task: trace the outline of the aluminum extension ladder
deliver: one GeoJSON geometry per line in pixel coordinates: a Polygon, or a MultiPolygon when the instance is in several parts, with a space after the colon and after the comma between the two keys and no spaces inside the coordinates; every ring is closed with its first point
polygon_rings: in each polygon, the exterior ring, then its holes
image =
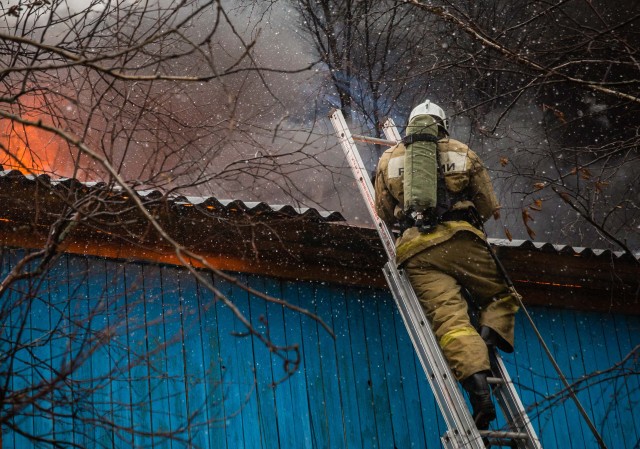
{"type": "Polygon", "coordinates": [[[369,212],[384,246],[388,260],[383,269],[384,274],[436,399],[448,429],[441,439],[444,449],[484,449],[486,445],[499,446],[508,446],[520,449],[542,449],[541,445],[501,358],[497,351],[491,355],[493,376],[488,379],[492,387],[493,395],[502,411],[510,428],[504,431],[478,430],[456,380],[453,375],[442,353],[415,294],[404,271],[396,267],[394,238],[386,225],[375,213],[374,190],[354,140],[390,146],[394,145],[401,140],[400,134],[391,120],[387,120],[383,127],[386,139],[352,135],[345,121],[341,111],[336,109],[329,116],[367,206],[369,212]]]}

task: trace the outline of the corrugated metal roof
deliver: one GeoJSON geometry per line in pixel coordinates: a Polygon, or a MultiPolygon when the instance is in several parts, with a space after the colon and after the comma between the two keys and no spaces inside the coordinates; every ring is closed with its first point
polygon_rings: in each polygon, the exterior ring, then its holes
{"type": "MultiPolygon", "coordinates": [[[[613,251],[606,249],[596,249],[585,247],[579,247],[561,244],[554,244],[543,242],[535,242],[528,240],[513,240],[489,238],[489,242],[493,245],[503,247],[517,248],[542,252],[570,255],[591,256],[606,259],[617,258],[627,258],[632,259],[633,257],[627,253],[620,251],[613,251]]],[[[632,254],[636,259],[640,259],[640,252],[632,254]]]]}
{"type": "MultiPolygon", "coordinates": [[[[299,208],[288,205],[270,204],[263,202],[247,202],[236,199],[221,199],[213,197],[174,195],[170,195],[166,198],[168,203],[179,208],[195,206],[220,213],[244,213],[249,216],[268,215],[277,215],[283,218],[294,217],[317,222],[340,222],[344,225],[346,220],[341,213],[334,211],[325,211],[312,208],[299,208]]],[[[535,242],[528,240],[513,240],[490,238],[490,243],[498,247],[505,247],[547,253],[554,253],[564,255],[576,255],[594,257],[601,259],[640,259],[640,251],[632,256],[624,252],[541,242],[535,242]]],[[[39,182],[55,187],[60,186],[68,189],[74,185],[88,189],[103,190],[110,187],[105,182],[82,182],[74,178],[52,178],[46,174],[36,175],[26,175],[17,170],[1,170],[0,179],[31,183],[39,182]]],[[[149,190],[136,190],[137,194],[144,200],[156,201],[164,197],[164,193],[156,188],[149,190]]],[[[110,186],[111,191],[115,193],[123,193],[123,189],[119,186],[110,186]]]]}
{"type": "MultiPolygon", "coordinates": [[[[176,206],[200,206],[223,212],[243,212],[249,215],[258,215],[271,213],[286,216],[299,217],[326,222],[342,222],[346,221],[341,213],[334,211],[326,211],[313,208],[302,208],[289,205],[270,204],[263,202],[247,202],[237,199],[221,199],[213,197],[174,195],[167,195],[167,201],[176,206]]],[[[46,174],[36,175],[26,175],[17,170],[1,170],[0,178],[22,182],[35,183],[40,182],[55,187],[59,186],[69,188],[75,185],[90,189],[103,190],[108,187],[115,193],[125,193],[121,186],[110,186],[103,182],[82,182],[74,178],[52,178],[46,174]]],[[[139,197],[145,200],[157,200],[164,197],[164,193],[156,188],[151,190],[135,190],[139,197]]]]}
{"type": "Polygon", "coordinates": [[[228,209],[235,209],[239,208],[248,213],[277,212],[287,215],[310,216],[316,215],[320,218],[327,222],[346,221],[344,217],[339,212],[318,210],[313,208],[299,208],[288,205],[269,204],[264,202],[246,202],[239,200],[219,199],[212,197],[186,196],[178,196],[173,199],[173,203],[177,205],[199,205],[208,206],[212,205],[228,209]]]}

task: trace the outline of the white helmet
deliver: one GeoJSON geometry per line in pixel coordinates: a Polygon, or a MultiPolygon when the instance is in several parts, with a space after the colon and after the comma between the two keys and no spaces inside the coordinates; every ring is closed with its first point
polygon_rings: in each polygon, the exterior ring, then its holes
{"type": "Polygon", "coordinates": [[[420,104],[413,109],[409,117],[409,124],[413,118],[420,115],[431,115],[440,120],[440,124],[446,133],[448,133],[448,121],[445,113],[443,109],[429,100],[427,100],[420,104]]]}

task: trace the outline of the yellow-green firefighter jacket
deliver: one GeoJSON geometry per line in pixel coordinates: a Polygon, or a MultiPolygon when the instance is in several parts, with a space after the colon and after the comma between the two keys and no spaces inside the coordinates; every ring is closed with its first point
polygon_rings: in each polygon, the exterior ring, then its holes
{"type": "MultiPolygon", "coordinates": [[[[438,141],[437,147],[439,154],[441,167],[444,173],[446,188],[459,200],[453,205],[452,210],[463,209],[474,206],[485,222],[499,207],[488,173],[477,155],[466,145],[454,139],[446,138],[438,141]]],[[[376,209],[377,213],[382,220],[391,225],[404,219],[402,207],[404,203],[403,182],[405,146],[401,143],[385,151],[379,162],[375,179],[376,209]]],[[[438,224],[429,233],[421,233],[414,227],[405,230],[396,243],[398,265],[427,248],[447,240],[458,232],[464,231],[471,232],[484,239],[484,233],[465,221],[447,221],[438,224]]]]}

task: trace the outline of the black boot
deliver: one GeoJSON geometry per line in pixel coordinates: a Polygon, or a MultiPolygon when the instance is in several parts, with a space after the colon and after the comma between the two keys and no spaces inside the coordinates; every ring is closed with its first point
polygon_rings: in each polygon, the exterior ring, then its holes
{"type": "Polygon", "coordinates": [[[488,371],[482,371],[472,375],[462,381],[463,388],[469,392],[469,396],[473,411],[473,418],[479,430],[487,430],[490,422],[496,418],[496,410],[492,401],[489,385],[487,381],[487,376],[491,373],[488,371]]]}
{"type": "Polygon", "coordinates": [[[487,326],[480,326],[479,333],[481,337],[489,348],[490,352],[492,352],[491,349],[496,347],[507,353],[512,353],[514,350],[513,346],[510,344],[503,338],[494,330],[487,326]]]}

